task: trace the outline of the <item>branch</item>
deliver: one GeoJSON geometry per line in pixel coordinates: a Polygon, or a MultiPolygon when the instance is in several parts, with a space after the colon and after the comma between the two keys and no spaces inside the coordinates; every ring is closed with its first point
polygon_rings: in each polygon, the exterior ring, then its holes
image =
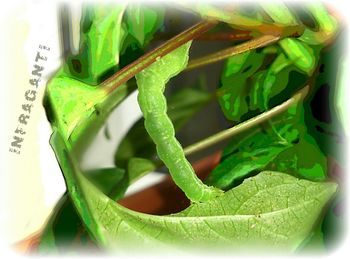
{"type": "Polygon", "coordinates": [[[285,111],[292,106],[304,98],[307,94],[309,90],[309,86],[308,85],[299,91],[292,97],[283,103],[259,115],[241,123],[230,128],[222,131],[207,138],[203,140],[184,148],[185,156],[190,155],[197,152],[205,149],[211,146],[228,139],[235,135],[267,121],[273,117],[285,111]]]}
{"type": "MultiPolygon", "coordinates": [[[[238,30],[232,30],[230,31],[206,32],[200,35],[193,40],[198,41],[234,41],[249,40],[253,38],[252,32],[250,31],[238,30]]],[[[153,40],[156,41],[166,41],[172,38],[177,34],[173,33],[171,33],[161,32],[156,34],[153,40]]]]}
{"type": "Polygon", "coordinates": [[[276,42],[280,39],[280,36],[267,35],[263,35],[243,43],[236,46],[230,47],[221,51],[215,52],[217,53],[210,54],[201,58],[191,60],[188,65],[186,69],[186,70],[190,70],[199,67],[209,64],[214,63],[227,58],[250,50],[259,48],[272,44],[276,42]]]}
{"type": "Polygon", "coordinates": [[[209,41],[234,41],[249,40],[253,38],[252,33],[249,31],[242,31],[236,30],[232,32],[219,32],[205,33],[196,38],[196,40],[209,41]]]}

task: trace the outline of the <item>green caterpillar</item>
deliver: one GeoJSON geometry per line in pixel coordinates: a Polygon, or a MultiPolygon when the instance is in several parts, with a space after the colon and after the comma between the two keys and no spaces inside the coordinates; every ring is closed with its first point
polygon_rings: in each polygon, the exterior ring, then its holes
{"type": "MultiPolygon", "coordinates": [[[[159,60],[136,76],[139,92],[138,101],[145,118],[145,127],[151,137],[155,143],[159,157],[165,164],[168,168],[175,182],[185,193],[190,200],[194,202],[200,202],[209,200],[219,195],[222,191],[205,185],[197,178],[192,167],[185,157],[183,150],[181,146],[175,137],[175,131],[171,121],[166,113],[167,107],[163,91],[168,80],[180,72],[186,67],[188,59],[188,51],[191,43],[187,43],[171,53],[159,60]]],[[[309,47],[309,44],[321,44],[328,40],[334,32],[335,25],[333,20],[328,17],[327,24],[321,24],[320,31],[316,32],[306,29],[300,39],[287,38],[280,41],[279,44],[284,52],[279,54],[275,66],[268,70],[265,81],[266,86],[276,84],[276,77],[283,68],[292,64],[305,74],[311,75],[317,64],[315,60],[317,59],[319,48],[313,49],[309,47]],[[272,70],[276,67],[278,71],[272,70]]],[[[271,5],[263,5],[263,8],[275,22],[282,24],[295,25],[299,22],[282,3],[276,8],[271,5]]],[[[326,17],[326,12],[322,5],[309,7],[310,12],[320,24],[320,18],[326,17]]],[[[263,95],[265,108],[267,108],[267,101],[271,91],[271,87],[265,87],[263,95]]]]}
{"type": "Polygon", "coordinates": [[[189,199],[193,202],[204,202],[209,200],[222,194],[222,191],[213,187],[210,187],[202,183],[195,174],[191,165],[186,158],[183,150],[180,144],[175,137],[175,131],[173,125],[166,112],[167,108],[166,100],[163,93],[167,82],[172,77],[176,75],[186,67],[188,59],[188,52],[192,42],[188,42],[162,58],[157,60],[156,62],[136,75],[136,77],[139,93],[137,98],[145,119],[145,127],[150,136],[156,144],[157,152],[160,158],[168,168],[172,177],[175,182],[184,192],[189,199]]]}

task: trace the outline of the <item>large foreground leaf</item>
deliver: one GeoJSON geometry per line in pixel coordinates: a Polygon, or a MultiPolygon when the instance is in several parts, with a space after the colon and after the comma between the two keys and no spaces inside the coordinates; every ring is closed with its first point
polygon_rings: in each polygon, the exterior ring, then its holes
{"type": "MultiPolygon", "coordinates": [[[[39,251],[41,252],[52,251],[63,252],[63,253],[78,249],[82,247],[89,247],[93,246],[92,241],[87,232],[85,226],[82,221],[76,210],[68,193],[64,194],[55,207],[45,227],[40,239],[39,251]]],[[[156,168],[156,164],[150,160],[139,158],[133,158],[129,160],[127,171],[119,168],[105,168],[92,170],[85,173],[86,177],[90,181],[101,191],[113,200],[116,201],[122,198],[128,186],[130,185],[143,175],[153,170],[156,168]]]]}
{"type": "Polygon", "coordinates": [[[107,247],[126,246],[150,247],[155,246],[180,244],[184,246],[209,245],[218,246],[227,245],[231,248],[245,247],[249,245],[282,248],[288,251],[296,249],[311,232],[327,203],[337,189],[337,184],[313,182],[298,179],[286,174],[275,172],[263,172],[256,176],[245,180],[241,185],[227,192],[222,196],[205,203],[192,204],[189,208],[180,213],[167,216],[157,216],[140,213],[129,210],[117,204],[101,192],[82,175],[74,158],[68,153],[69,143],[65,142],[58,132],[54,132],[51,142],[64,173],[68,189],[74,203],[88,230],[99,244],[107,247]]]}

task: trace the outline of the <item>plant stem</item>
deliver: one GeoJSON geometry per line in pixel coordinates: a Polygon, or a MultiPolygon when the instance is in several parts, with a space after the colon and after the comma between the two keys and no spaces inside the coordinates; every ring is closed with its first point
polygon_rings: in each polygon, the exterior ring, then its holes
{"type": "Polygon", "coordinates": [[[105,89],[109,93],[116,89],[119,86],[123,84],[133,77],[145,68],[153,63],[158,59],[164,56],[173,50],[177,48],[187,42],[197,37],[217,24],[217,21],[204,21],[197,24],[183,32],[174,37],[163,44],[159,47],[149,52],[133,62],[128,65],[106,80],[99,85],[105,89]]]}
{"type": "Polygon", "coordinates": [[[299,91],[292,97],[286,101],[270,110],[230,128],[222,131],[207,138],[203,140],[193,144],[183,149],[186,156],[195,153],[204,149],[227,139],[235,135],[267,121],[273,117],[285,111],[289,108],[294,104],[295,104],[301,100],[305,97],[309,90],[309,86],[305,86],[304,88],[299,91]]]}
{"type": "Polygon", "coordinates": [[[280,36],[268,35],[263,35],[243,43],[236,46],[230,47],[212,54],[210,54],[201,58],[191,60],[188,65],[186,69],[186,70],[190,70],[198,67],[217,62],[218,61],[225,59],[231,56],[235,55],[254,49],[260,48],[271,44],[277,42],[280,38],[280,36]]]}
{"type": "MultiPolygon", "coordinates": [[[[253,38],[252,31],[238,30],[235,29],[230,31],[207,32],[204,33],[195,38],[194,40],[199,41],[234,41],[249,40],[253,38]]],[[[166,41],[175,36],[175,34],[173,33],[160,33],[155,36],[154,40],[157,41],[166,41]]]]}
{"type": "Polygon", "coordinates": [[[294,33],[300,35],[305,30],[304,26],[300,25],[291,25],[291,26],[268,22],[269,21],[257,20],[249,17],[240,13],[233,9],[223,8],[219,8],[209,4],[204,3],[196,4],[185,3],[179,2],[178,4],[190,11],[194,12],[200,15],[204,18],[210,19],[214,19],[228,24],[232,27],[236,29],[245,30],[256,32],[261,35],[272,35],[285,37],[285,35],[290,35],[294,33]]]}
{"type": "Polygon", "coordinates": [[[223,32],[209,33],[205,33],[196,38],[196,40],[211,41],[232,41],[249,40],[253,38],[252,33],[249,31],[240,31],[236,30],[232,32],[223,32]]]}

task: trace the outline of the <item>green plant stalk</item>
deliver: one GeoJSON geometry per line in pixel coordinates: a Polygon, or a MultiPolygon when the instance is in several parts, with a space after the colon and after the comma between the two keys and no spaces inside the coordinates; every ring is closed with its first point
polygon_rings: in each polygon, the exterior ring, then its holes
{"type": "MultiPolygon", "coordinates": [[[[212,32],[206,32],[200,35],[193,40],[195,41],[236,41],[249,40],[253,38],[251,31],[239,30],[231,30],[233,31],[212,32]]],[[[154,39],[156,41],[166,41],[175,36],[174,33],[168,33],[164,32],[156,35],[154,39]]]]}
{"type": "Polygon", "coordinates": [[[269,120],[273,117],[285,111],[292,106],[304,98],[307,94],[309,90],[309,86],[305,86],[304,88],[299,91],[292,97],[283,103],[259,115],[241,123],[230,128],[222,131],[207,138],[184,148],[184,152],[186,156],[193,154],[227,139],[235,135],[251,128],[269,120]]]}
{"type": "Polygon", "coordinates": [[[230,47],[212,54],[210,54],[201,58],[191,60],[187,66],[186,70],[190,70],[196,68],[213,63],[223,60],[234,55],[240,54],[247,51],[267,46],[276,42],[280,40],[280,36],[268,35],[263,35],[243,43],[236,46],[230,47]]]}

